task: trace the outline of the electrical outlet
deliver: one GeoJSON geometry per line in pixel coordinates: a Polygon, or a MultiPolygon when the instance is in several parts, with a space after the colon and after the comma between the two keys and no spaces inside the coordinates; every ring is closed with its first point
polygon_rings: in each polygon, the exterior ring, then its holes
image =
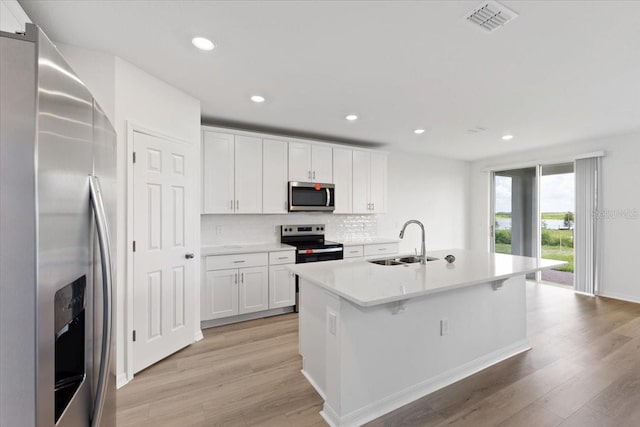
{"type": "Polygon", "coordinates": [[[329,331],[332,335],[336,335],[337,323],[337,315],[334,313],[329,313],[328,316],[328,325],[329,331]]]}
{"type": "Polygon", "coordinates": [[[442,318],[440,322],[440,335],[443,336],[448,335],[449,333],[449,320],[445,318],[442,318]]]}
{"type": "Polygon", "coordinates": [[[216,226],[216,235],[218,236],[222,235],[223,231],[223,227],[219,225],[220,226],[216,226]]]}

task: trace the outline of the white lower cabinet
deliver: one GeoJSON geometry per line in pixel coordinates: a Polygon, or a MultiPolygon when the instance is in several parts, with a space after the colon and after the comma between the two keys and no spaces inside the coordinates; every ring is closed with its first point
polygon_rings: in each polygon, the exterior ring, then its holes
{"type": "Polygon", "coordinates": [[[269,266],[269,307],[270,309],[290,306],[295,305],[295,274],[288,270],[288,265],[269,266]]]}
{"type": "Polygon", "coordinates": [[[363,245],[345,245],[344,248],[344,258],[354,258],[363,257],[364,255],[363,245]]]}
{"type": "Polygon", "coordinates": [[[399,243],[386,243],[382,244],[370,244],[364,245],[364,257],[380,257],[386,255],[394,255],[399,253],[399,243]]]}
{"type": "Polygon", "coordinates": [[[292,250],[267,253],[252,253],[229,255],[217,255],[207,256],[204,261],[204,270],[201,294],[201,320],[206,321],[264,311],[275,308],[281,308],[295,305],[295,275],[289,272],[287,265],[295,262],[295,252],[292,250]]]}
{"type": "Polygon", "coordinates": [[[226,270],[206,271],[204,284],[201,294],[201,320],[208,320],[232,316],[239,314],[238,299],[238,269],[230,269],[226,270]]]}
{"type": "Polygon", "coordinates": [[[238,293],[239,296],[238,307],[239,314],[243,314],[248,313],[265,310],[269,309],[269,296],[268,267],[264,267],[242,268],[238,270],[239,274],[238,293]]]}

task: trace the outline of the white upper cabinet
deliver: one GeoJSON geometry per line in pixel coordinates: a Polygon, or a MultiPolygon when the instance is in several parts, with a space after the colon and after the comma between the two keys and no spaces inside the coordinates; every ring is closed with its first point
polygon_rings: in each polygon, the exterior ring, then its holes
{"type": "Polygon", "coordinates": [[[289,142],[289,159],[288,163],[289,167],[289,181],[333,183],[333,167],[332,150],[331,146],[301,142],[289,142]]]}
{"type": "Polygon", "coordinates": [[[369,198],[370,187],[369,183],[370,179],[371,157],[369,152],[354,150],[353,155],[353,167],[352,171],[353,177],[353,213],[371,213],[369,198]]]}
{"type": "Polygon", "coordinates": [[[354,150],[353,155],[353,213],[378,213],[385,212],[386,206],[387,159],[386,154],[366,151],[354,150]]]}
{"type": "Polygon", "coordinates": [[[235,208],[234,181],[234,135],[223,133],[203,131],[203,163],[202,167],[203,175],[203,213],[233,213],[235,208]]]}
{"type": "Polygon", "coordinates": [[[334,213],[353,213],[353,172],[352,162],[353,150],[342,148],[333,148],[333,182],[336,186],[335,197],[335,209],[334,213]]]}
{"type": "Polygon", "coordinates": [[[235,213],[262,213],[262,139],[253,137],[243,136],[235,136],[235,213]]]}
{"type": "Polygon", "coordinates": [[[387,155],[377,151],[337,146],[319,142],[289,141],[270,137],[266,135],[245,132],[229,133],[222,129],[203,126],[202,139],[202,164],[203,182],[202,213],[207,214],[283,214],[288,212],[288,181],[327,183],[335,184],[335,214],[370,214],[386,212],[387,163],[387,155]]]}
{"type": "Polygon", "coordinates": [[[203,135],[203,213],[216,214],[245,213],[262,213],[262,139],[254,137],[243,136],[209,131],[204,130],[203,135]]]}
{"type": "Polygon", "coordinates": [[[311,144],[296,142],[289,142],[288,176],[290,181],[310,182],[312,178],[311,155],[311,144]]]}
{"type": "Polygon", "coordinates": [[[262,198],[263,202],[263,213],[273,214],[280,213],[287,213],[288,209],[288,196],[287,192],[288,186],[288,175],[287,171],[288,157],[288,146],[286,141],[265,139],[263,141],[263,178],[262,182],[263,188],[262,198]]]}
{"type": "Polygon", "coordinates": [[[323,145],[314,145],[312,147],[312,182],[327,183],[333,183],[333,163],[332,152],[333,150],[331,146],[323,145]]]}
{"type": "Polygon", "coordinates": [[[371,152],[370,187],[369,197],[371,205],[371,211],[374,213],[379,213],[386,212],[386,196],[387,174],[387,155],[381,153],[371,152]]]}

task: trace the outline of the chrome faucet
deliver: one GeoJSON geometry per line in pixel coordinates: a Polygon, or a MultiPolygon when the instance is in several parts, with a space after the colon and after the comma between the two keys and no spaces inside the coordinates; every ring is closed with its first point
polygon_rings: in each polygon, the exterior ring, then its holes
{"type": "Polygon", "coordinates": [[[422,240],[420,260],[420,264],[426,264],[427,260],[426,256],[425,243],[425,230],[424,226],[420,221],[414,220],[408,220],[403,226],[398,237],[403,240],[406,227],[410,224],[416,224],[421,227],[422,235],[422,240]]]}

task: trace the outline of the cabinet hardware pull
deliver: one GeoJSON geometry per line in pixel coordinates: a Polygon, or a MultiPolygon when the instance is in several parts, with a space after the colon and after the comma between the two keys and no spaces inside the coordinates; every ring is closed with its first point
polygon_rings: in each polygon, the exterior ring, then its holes
{"type": "Polygon", "coordinates": [[[241,273],[241,283],[244,283],[244,273],[241,273]]]}
{"type": "Polygon", "coordinates": [[[279,260],[284,260],[289,258],[285,256],[286,257],[278,257],[279,260]]]}
{"type": "Polygon", "coordinates": [[[239,200],[236,200],[236,211],[240,210],[239,209],[239,200]]]}
{"type": "Polygon", "coordinates": [[[313,180],[317,179],[316,178],[316,171],[313,171],[313,180]]]}
{"type": "Polygon", "coordinates": [[[237,286],[238,282],[238,276],[237,272],[234,276],[234,282],[237,286]]]}
{"type": "Polygon", "coordinates": [[[234,203],[234,201],[232,200],[230,200],[230,210],[233,211],[234,203]]]}
{"type": "Polygon", "coordinates": [[[234,261],[234,263],[243,263],[246,261],[244,260],[236,260],[238,261],[234,261]]]}

